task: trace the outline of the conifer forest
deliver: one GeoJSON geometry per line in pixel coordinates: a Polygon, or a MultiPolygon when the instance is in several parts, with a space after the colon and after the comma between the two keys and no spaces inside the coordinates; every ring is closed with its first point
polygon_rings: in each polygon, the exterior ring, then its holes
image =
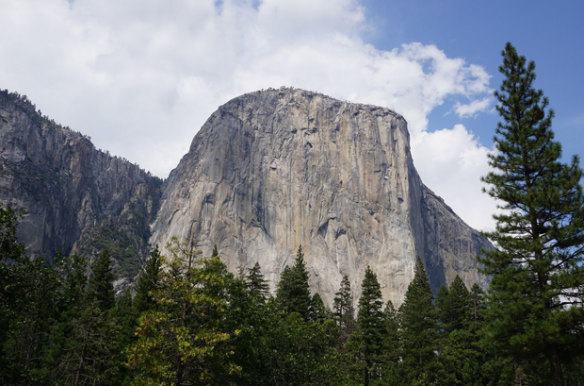
{"type": "Polygon", "coordinates": [[[487,193],[500,201],[501,212],[495,215],[497,229],[486,234],[497,246],[477,257],[490,281],[490,288],[467,287],[459,276],[433,294],[422,259],[417,259],[414,276],[399,307],[383,299],[376,273],[368,268],[362,280],[360,298],[354,299],[348,277],[341,279],[332,307],[327,308],[318,293],[311,293],[303,249],[299,246],[294,262],[283,270],[277,288],[270,289],[259,264],[234,273],[228,271],[216,247],[211,256],[203,256],[194,240],[174,238],[164,254],[155,246],[141,269],[134,286],[115,297],[113,261],[107,249],[92,261],[77,255],[29,259],[15,232],[21,213],[5,205],[0,206],[0,384],[5,385],[348,385],[554,385],[584,385],[584,199],[581,186],[582,172],[576,157],[566,164],[551,127],[554,114],[541,90],[534,89],[535,63],[526,61],[509,42],[502,53],[504,81],[496,93],[500,121],[495,134],[496,152],[489,156],[492,172],[483,177],[487,193]]]}

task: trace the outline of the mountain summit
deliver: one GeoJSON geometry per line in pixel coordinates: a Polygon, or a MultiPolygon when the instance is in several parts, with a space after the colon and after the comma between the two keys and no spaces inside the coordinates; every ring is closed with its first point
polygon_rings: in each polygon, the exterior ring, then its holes
{"type": "Polygon", "coordinates": [[[331,304],[343,275],[348,275],[356,297],[360,296],[360,284],[368,266],[378,275],[384,299],[399,305],[414,274],[414,268],[418,255],[425,264],[433,289],[451,281],[458,274],[469,287],[475,282],[484,286],[486,279],[477,272],[476,256],[482,248],[490,248],[491,244],[462,221],[444,202],[422,183],[411,157],[407,124],[403,117],[387,108],[344,102],[317,93],[291,88],[281,88],[245,94],[230,101],[213,113],[192,141],[190,149],[163,185],[160,209],[152,226],[151,245],[165,246],[172,236],[194,239],[200,249],[209,254],[216,244],[222,259],[233,273],[259,262],[273,291],[285,266],[292,263],[298,247],[302,246],[309,271],[312,290],[319,292],[326,304],[331,304]]]}

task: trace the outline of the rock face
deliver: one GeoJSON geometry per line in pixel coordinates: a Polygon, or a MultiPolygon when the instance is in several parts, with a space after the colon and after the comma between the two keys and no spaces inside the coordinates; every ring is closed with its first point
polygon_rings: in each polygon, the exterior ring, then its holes
{"type": "Polygon", "coordinates": [[[50,258],[60,251],[65,254],[81,252],[89,258],[108,246],[117,262],[116,269],[119,277],[128,278],[135,275],[148,248],[147,242],[150,235],[148,225],[154,218],[158,208],[161,180],[151,176],[130,162],[110,155],[96,149],[87,137],[60,126],[40,115],[32,104],[24,97],[0,90],[0,202],[27,211],[18,227],[18,235],[30,254],[50,258]]]}
{"type": "Polygon", "coordinates": [[[195,137],[188,152],[164,184],[160,209],[152,228],[151,244],[163,246],[174,236],[185,239],[192,237],[207,255],[216,244],[222,258],[233,272],[259,262],[273,291],[284,267],[292,263],[298,247],[302,245],[309,270],[312,290],[319,293],[330,306],[343,274],[348,275],[356,298],[360,296],[360,284],[368,265],[377,274],[384,298],[399,306],[414,273],[415,260],[418,255],[425,264],[434,290],[459,274],[468,286],[476,282],[484,286],[487,280],[477,272],[476,256],[482,248],[491,248],[490,243],[467,225],[438,197],[422,183],[415,169],[410,152],[407,125],[403,117],[386,108],[342,102],[323,95],[296,89],[281,89],[245,94],[221,106],[208,120],[195,137]]]}

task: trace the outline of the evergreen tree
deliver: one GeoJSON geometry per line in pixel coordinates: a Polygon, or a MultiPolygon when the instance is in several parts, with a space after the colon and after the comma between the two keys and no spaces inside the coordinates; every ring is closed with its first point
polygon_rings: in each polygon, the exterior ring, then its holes
{"type": "Polygon", "coordinates": [[[248,273],[246,282],[246,286],[248,291],[251,296],[256,298],[264,302],[267,298],[269,294],[269,285],[265,280],[261,272],[261,267],[258,261],[251,269],[248,269],[248,273]]]}
{"type": "MultiPolygon", "coordinates": [[[[8,363],[6,342],[9,336],[9,328],[13,320],[17,319],[19,312],[23,306],[21,299],[23,293],[19,287],[22,280],[17,269],[17,263],[24,259],[24,246],[18,242],[16,231],[16,223],[20,214],[9,207],[4,208],[0,202],[0,368],[7,369],[8,363]]],[[[0,371],[0,383],[4,383],[8,381],[11,376],[8,371],[0,371]]]]}
{"type": "Polygon", "coordinates": [[[469,292],[461,278],[457,275],[448,288],[443,284],[438,294],[436,305],[439,316],[441,329],[446,335],[455,330],[461,330],[466,328],[470,322],[470,304],[471,300],[469,292]]]}
{"type": "Polygon", "coordinates": [[[73,376],[72,384],[76,386],[90,382],[97,385],[109,384],[117,378],[122,364],[118,361],[120,348],[118,344],[120,340],[121,328],[118,323],[115,311],[115,297],[113,283],[115,276],[113,272],[113,262],[108,250],[103,250],[91,266],[91,274],[81,313],[71,321],[72,338],[68,361],[69,371],[73,376]]]}
{"type": "Polygon", "coordinates": [[[133,307],[140,313],[153,309],[156,302],[155,299],[155,291],[160,288],[160,276],[162,269],[163,259],[157,246],[151,253],[149,258],[145,262],[137,282],[136,288],[136,294],[133,303],[133,307]]]}
{"type": "Polygon", "coordinates": [[[283,310],[287,313],[298,312],[304,319],[308,319],[311,300],[309,284],[309,274],[304,260],[304,256],[301,245],[298,250],[295,262],[292,268],[287,266],[282,273],[280,281],[277,290],[277,299],[283,310]]]}
{"type": "Polygon", "coordinates": [[[569,165],[561,163],[561,145],[555,141],[551,125],[554,114],[548,107],[548,100],[541,91],[533,88],[535,64],[518,55],[514,47],[508,42],[503,52],[503,64],[499,69],[505,78],[496,96],[499,102],[497,109],[503,121],[498,124],[494,141],[498,153],[489,156],[491,165],[495,170],[482,179],[491,185],[487,192],[501,203],[502,214],[493,215],[497,222],[496,230],[487,234],[500,247],[486,252],[479,260],[484,266],[484,272],[492,276],[486,315],[488,322],[485,341],[491,349],[516,361],[521,369],[527,373],[533,366],[541,376],[544,368],[541,359],[546,358],[550,383],[557,386],[563,385],[562,364],[580,352],[584,339],[583,335],[584,309],[582,305],[584,297],[582,282],[584,274],[584,203],[580,181],[583,175],[576,156],[569,165]]]}
{"type": "Polygon", "coordinates": [[[382,373],[383,384],[397,385],[401,385],[402,381],[399,373],[400,349],[401,345],[400,338],[400,330],[398,313],[391,301],[388,301],[384,310],[384,315],[386,326],[386,334],[384,338],[384,346],[383,359],[384,365],[382,373]]]}
{"type": "Polygon", "coordinates": [[[108,250],[103,250],[98,257],[92,264],[91,269],[92,274],[89,283],[88,295],[90,299],[93,299],[98,303],[95,305],[103,311],[111,309],[115,306],[115,296],[113,284],[115,277],[113,273],[113,261],[108,250]]]}
{"type": "Polygon", "coordinates": [[[485,306],[485,294],[481,287],[476,283],[471,287],[470,295],[469,293],[470,301],[471,305],[470,314],[471,323],[476,324],[481,324],[483,319],[481,314],[485,306]]]}
{"type": "Polygon", "coordinates": [[[369,385],[376,366],[381,362],[382,354],[384,349],[383,344],[386,331],[386,327],[385,318],[382,310],[383,302],[379,283],[376,275],[368,266],[362,284],[362,294],[359,300],[358,318],[357,321],[360,334],[362,338],[362,351],[363,361],[365,365],[364,372],[364,386],[369,385]]]}
{"type": "Polygon", "coordinates": [[[353,300],[350,282],[347,275],[343,275],[339,290],[335,295],[333,306],[334,317],[339,329],[339,351],[344,353],[344,345],[349,336],[353,333],[354,327],[354,313],[353,300]]]}
{"type": "Polygon", "coordinates": [[[315,293],[312,298],[309,310],[309,320],[317,322],[323,322],[327,317],[327,310],[322,299],[318,293],[315,293]]]}
{"type": "Polygon", "coordinates": [[[399,308],[402,348],[402,365],[407,383],[418,381],[429,383],[435,376],[436,352],[438,348],[437,335],[437,312],[433,303],[433,296],[424,266],[418,257],[415,269],[414,279],[408,286],[403,304],[399,308]]]}

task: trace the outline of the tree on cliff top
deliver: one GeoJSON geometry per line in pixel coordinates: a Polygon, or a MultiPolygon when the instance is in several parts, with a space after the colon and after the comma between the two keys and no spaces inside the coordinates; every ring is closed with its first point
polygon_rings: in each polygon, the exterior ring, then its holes
{"type": "Polygon", "coordinates": [[[508,42],[503,52],[503,65],[498,69],[505,77],[499,91],[494,93],[499,102],[497,109],[503,120],[498,125],[494,139],[497,153],[489,156],[491,165],[495,170],[482,179],[491,186],[486,192],[501,202],[502,214],[493,215],[497,222],[496,230],[486,235],[500,247],[486,252],[480,261],[484,266],[483,272],[492,276],[487,313],[486,340],[492,349],[513,359],[525,370],[531,365],[540,366],[538,371],[541,376],[541,358],[546,358],[549,365],[548,382],[558,386],[563,385],[562,366],[582,346],[584,315],[582,304],[584,293],[584,201],[580,182],[582,175],[578,158],[574,157],[569,165],[561,163],[561,145],[555,141],[551,125],[554,114],[548,107],[548,100],[541,91],[533,88],[535,64],[518,55],[514,47],[508,42]]]}

